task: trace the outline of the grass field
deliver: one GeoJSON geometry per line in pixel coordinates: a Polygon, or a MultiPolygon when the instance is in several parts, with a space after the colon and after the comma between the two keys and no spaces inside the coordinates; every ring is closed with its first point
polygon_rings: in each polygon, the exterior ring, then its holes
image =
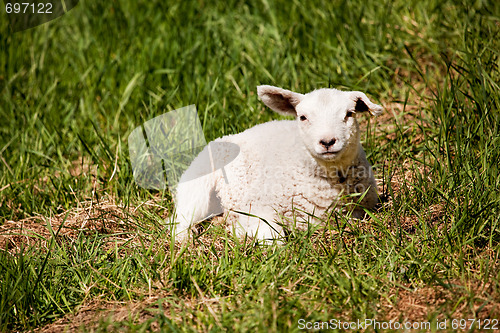
{"type": "Polygon", "coordinates": [[[82,1],[62,18],[29,30],[12,34],[3,7],[0,24],[0,331],[28,331],[36,328],[43,332],[78,331],[87,332],[163,330],[176,332],[249,331],[275,332],[298,331],[308,322],[374,320],[433,324],[414,331],[468,331],[461,319],[478,319],[470,331],[485,329],[486,320],[500,319],[500,88],[500,1],[403,0],[367,2],[357,0],[304,2],[294,1],[122,1],[82,1]],[[366,221],[351,221],[334,214],[322,228],[292,233],[285,245],[258,246],[250,241],[233,239],[219,224],[205,225],[203,234],[185,249],[173,244],[164,221],[174,208],[170,192],[139,189],[132,178],[127,139],[133,129],[157,115],[195,103],[208,141],[278,117],[257,100],[256,85],[269,84],[300,92],[326,87],[365,91],[386,113],[378,118],[361,117],[363,146],[379,180],[382,204],[366,221]],[[446,329],[438,330],[435,323],[446,321],[446,329]]]}

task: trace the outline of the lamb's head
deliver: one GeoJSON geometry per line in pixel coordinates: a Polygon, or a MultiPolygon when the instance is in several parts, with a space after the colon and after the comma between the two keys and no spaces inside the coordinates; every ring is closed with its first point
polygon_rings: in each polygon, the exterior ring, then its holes
{"type": "Polygon", "coordinates": [[[296,116],[300,133],[304,144],[314,158],[327,162],[334,162],[340,160],[348,160],[357,156],[360,136],[358,124],[356,120],[356,114],[367,111],[376,116],[382,112],[382,107],[371,102],[364,93],[356,91],[346,92],[334,89],[321,89],[305,94],[297,93],[276,87],[264,85],[257,87],[259,97],[271,109],[282,114],[296,116]]]}

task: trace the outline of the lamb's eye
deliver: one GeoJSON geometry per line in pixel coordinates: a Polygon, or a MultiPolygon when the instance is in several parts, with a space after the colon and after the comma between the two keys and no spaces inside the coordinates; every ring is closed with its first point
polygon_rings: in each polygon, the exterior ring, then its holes
{"type": "Polygon", "coordinates": [[[303,115],[301,115],[300,118],[301,121],[306,121],[307,119],[307,117],[303,115]]]}
{"type": "Polygon", "coordinates": [[[347,119],[348,118],[353,116],[353,112],[351,111],[347,111],[345,118],[347,119]]]}

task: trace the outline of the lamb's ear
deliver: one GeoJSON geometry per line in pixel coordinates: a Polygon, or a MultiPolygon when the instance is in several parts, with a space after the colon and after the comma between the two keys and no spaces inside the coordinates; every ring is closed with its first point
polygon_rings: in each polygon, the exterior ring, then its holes
{"type": "Polygon", "coordinates": [[[382,106],[372,103],[368,97],[363,93],[358,91],[354,91],[350,93],[352,98],[356,103],[355,107],[355,111],[358,112],[364,112],[369,111],[372,115],[376,116],[381,114],[383,110],[382,106]]]}
{"type": "Polygon", "coordinates": [[[291,115],[296,116],[296,112],[295,108],[300,102],[304,96],[303,94],[297,93],[277,87],[266,85],[262,85],[257,87],[257,92],[259,97],[268,107],[277,112],[286,115],[291,115]]]}

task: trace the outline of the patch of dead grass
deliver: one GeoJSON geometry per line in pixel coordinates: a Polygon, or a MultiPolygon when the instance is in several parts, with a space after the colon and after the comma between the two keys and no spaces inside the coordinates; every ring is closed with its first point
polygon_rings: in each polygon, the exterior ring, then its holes
{"type": "Polygon", "coordinates": [[[192,314],[195,310],[208,309],[209,313],[218,321],[216,313],[221,311],[221,300],[224,298],[207,298],[200,289],[198,297],[193,297],[186,295],[182,298],[174,297],[169,293],[163,290],[154,295],[141,300],[134,300],[126,302],[114,302],[97,299],[91,300],[77,308],[74,312],[63,317],[50,324],[37,329],[36,332],[41,333],[78,332],[83,328],[87,331],[92,332],[98,329],[105,327],[106,331],[120,331],[124,330],[113,325],[125,322],[138,325],[150,320],[152,321],[150,329],[154,331],[160,328],[158,322],[154,319],[156,315],[163,315],[173,322],[179,325],[186,320],[197,322],[197,319],[192,314]],[[186,311],[187,308],[192,311],[186,311]]]}
{"type": "MultiPolygon", "coordinates": [[[[44,333],[75,332],[84,328],[88,331],[92,331],[96,329],[102,321],[111,323],[129,320],[136,324],[141,323],[153,317],[152,313],[149,309],[154,306],[154,303],[158,301],[159,297],[155,296],[146,299],[142,301],[120,302],[108,302],[100,300],[92,300],[85,304],[78,307],[74,313],[65,316],[46,326],[40,328],[35,332],[44,333]]],[[[107,328],[111,331],[111,326],[107,328]]]]}
{"type": "MultiPolygon", "coordinates": [[[[59,231],[58,237],[73,241],[81,234],[89,235],[97,233],[109,235],[108,243],[122,243],[136,237],[136,231],[138,227],[136,223],[136,207],[124,207],[111,196],[105,195],[98,200],[92,199],[79,202],[77,207],[53,216],[46,216],[38,215],[16,221],[10,220],[5,221],[0,227],[0,249],[4,249],[12,253],[17,253],[23,248],[34,246],[41,248],[47,248],[49,240],[59,231]]],[[[143,205],[152,204],[146,201],[143,205]]]]}
{"type": "Polygon", "coordinates": [[[444,313],[450,314],[455,319],[472,318],[483,319],[488,319],[499,318],[500,314],[500,295],[497,289],[490,283],[484,283],[481,281],[469,281],[465,282],[457,281],[452,281],[447,287],[438,285],[415,288],[409,286],[394,287],[389,294],[393,295],[390,299],[382,298],[379,308],[381,313],[386,320],[400,321],[411,321],[413,322],[429,320],[432,315],[436,315],[439,320],[444,319],[444,313]]]}

